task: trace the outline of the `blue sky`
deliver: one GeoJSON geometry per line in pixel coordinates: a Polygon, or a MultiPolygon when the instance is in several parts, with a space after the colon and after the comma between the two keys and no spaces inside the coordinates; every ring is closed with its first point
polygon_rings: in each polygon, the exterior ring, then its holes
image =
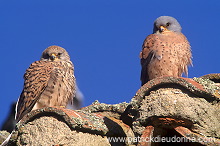
{"type": "Polygon", "coordinates": [[[220,25],[220,16],[219,14],[220,2],[216,0],[210,1],[204,1],[186,0],[182,1],[170,0],[163,1],[147,0],[82,0],[78,1],[72,0],[22,0],[18,1],[6,0],[0,0],[0,46],[1,52],[0,63],[1,69],[0,73],[1,81],[0,87],[1,91],[0,100],[0,125],[8,113],[11,102],[17,101],[23,87],[23,75],[25,71],[31,63],[39,59],[43,50],[51,45],[58,45],[63,47],[68,51],[75,66],[75,74],[79,87],[84,95],[84,106],[90,105],[93,101],[98,100],[105,103],[112,104],[123,102],[129,102],[140,86],[140,65],[139,54],[143,41],[148,34],[152,33],[153,20],[162,15],[174,16],[179,22],[183,28],[182,32],[185,34],[192,46],[193,62],[194,66],[189,68],[189,77],[197,77],[211,73],[219,73],[219,59],[220,25]]]}

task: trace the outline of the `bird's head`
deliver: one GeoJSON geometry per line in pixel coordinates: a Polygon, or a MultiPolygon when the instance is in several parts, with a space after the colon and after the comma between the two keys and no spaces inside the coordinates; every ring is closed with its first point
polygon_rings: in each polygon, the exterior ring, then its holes
{"type": "Polygon", "coordinates": [[[70,60],[70,57],[65,49],[61,47],[57,46],[53,45],[55,46],[51,46],[44,50],[41,57],[41,60],[46,61],[66,61],[70,60]]]}
{"type": "Polygon", "coordinates": [[[181,28],[182,29],[179,23],[175,18],[168,16],[161,16],[157,18],[154,22],[153,34],[154,33],[162,33],[167,31],[180,32],[181,32],[181,28]]]}

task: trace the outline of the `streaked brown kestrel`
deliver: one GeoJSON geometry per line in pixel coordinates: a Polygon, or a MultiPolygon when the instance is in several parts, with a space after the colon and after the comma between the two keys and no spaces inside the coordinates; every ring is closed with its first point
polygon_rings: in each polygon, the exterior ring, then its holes
{"type": "Polygon", "coordinates": [[[68,102],[72,101],[76,91],[75,86],[74,68],[72,62],[70,61],[70,57],[65,49],[61,47],[57,46],[51,46],[43,51],[40,61],[33,62],[30,66],[26,71],[24,75],[24,85],[23,90],[17,103],[16,110],[16,121],[18,122],[26,114],[33,110],[38,109],[45,107],[52,106],[59,106],[66,107],[68,102]]]}
{"type": "Polygon", "coordinates": [[[180,77],[184,72],[188,76],[188,65],[192,65],[192,61],[191,48],[189,43],[187,39],[181,32],[181,26],[175,18],[168,16],[162,16],[157,18],[154,23],[153,34],[148,35],[144,41],[140,54],[142,70],[141,71],[141,84],[143,85],[150,80],[157,77],[168,76],[180,77]]]}

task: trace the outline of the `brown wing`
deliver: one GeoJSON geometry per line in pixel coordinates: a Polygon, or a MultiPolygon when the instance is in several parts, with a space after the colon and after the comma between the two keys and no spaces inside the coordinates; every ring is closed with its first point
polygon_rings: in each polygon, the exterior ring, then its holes
{"type": "Polygon", "coordinates": [[[142,67],[141,70],[141,78],[140,78],[142,83],[140,84],[142,85],[149,81],[150,79],[149,80],[148,70],[148,66],[151,61],[155,56],[155,51],[152,49],[155,43],[158,38],[155,34],[150,34],[152,35],[147,36],[143,43],[142,47],[142,51],[140,52],[141,66],[142,67]]]}
{"type": "Polygon", "coordinates": [[[53,70],[51,73],[50,78],[48,81],[48,83],[46,89],[45,89],[37,103],[36,107],[33,107],[36,109],[49,106],[61,106],[66,107],[67,103],[72,100],[73,100],[73,96],[75,96],[75,78],[73,74],[74,70],[73,68],[73,64],[69,61],[55,61],[51,64],[53,64],[53,70]]]}
{"type": "Polygon", "coordinates": [[[37,61],[33,63],[32,63],[28,69],[27,69],[25,74],[24,75],[24,85],[23,90],[21,94],[17,103],[16,112],[16,121],[18,121],[26,114],[30,112],[42,93],[45,89],[47,85],[48,81],[50,77],[50,74],[52,70],[52,66],[50,62],[42,61],[37,61]]]}

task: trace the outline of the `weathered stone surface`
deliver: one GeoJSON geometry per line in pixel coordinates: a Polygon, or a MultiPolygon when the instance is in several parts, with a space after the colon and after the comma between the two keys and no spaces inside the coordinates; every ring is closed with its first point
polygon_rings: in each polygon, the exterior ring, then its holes
{"type": "Polygon", "coordinates": [[[16,144],[17,145],[97,145],[97,143],[100,145],[124,145],[128,141],[120,142],[112,142],[108,141],[108,138],[113,137],[134,137],[134,134],[130,127],[122,122],[121,120],[95,113],[87,112],[84,110],[72,110],[60,108],[47,107],[47,108],[36,110],[28,114],[18,123],[10,141],[10,145],[16,144]]]}
{"type": "MultiPolygon", "coordinates": [[[[130,116],[132,120],[133,130],[136,134],[141,135],[146,131],[146,127],[148,127],[148,136],[154,136],[159,135],[166,136],[170,134],[168,133],[181,134],[178,136],[185,136],[182,131],[189,131],[188,134],[195,135],[201,139],[210,138],[209,145],[213,141],[220,145],[220,123],[219,125],[220,117],[220,99],[219,76],[215,80],[216,75],[207,75],[208,78],[203,77],[199,78],[190,79],[186,78],[178,78],[170,77],[158,78],[150,81],[143,86],[139,90],[131,102],[131,106],[127,107],[126,113],[130,116]],[[177,130],[179,127],[183,127],[181,130],[177,130]],[[187,128],[187,130],[184,129],[184,127],[187,128]],[[210,78],[213,80],[208,79],[210,78]]],[[[208,143],[199,142],[202,144],[206,144],[208,143]]],[[[187,137],[188,139],[192,139],[192,137],[187,137]]]]}
{"type": "Polygon", "coordinates": [[[144,125],[151,121],[150,117],[172,117],[177,119],[181,119],[189,121],[191,121],[188,126],[195,132],[200,133],[201,133],[207,136],[216,137],[220,136],[220,127],[219,120],[220,122],[220,117],[218,113],[220,113],[220,109],[216,108],[216,107],[218,103],[209,102],[203,98],[198,97],[189,93],[188,94],[182,89],[166,88],[162,88],[155,91],[151,91],[149,96],[145,96],[145,98],[142,102],[142,104],[140,108],[140,117],[137,119],[141,121],[141,123],[144,125]]]}
{"type": "Polygon", "coordinates": [[[20,135],[16,143],[18,145],[29,145],[34,146],[45,145],[71,145],[84,146],[88,144],[92,146],[93,144],[93,146],[97,145],[98,142],[100,146],[105,146],[110,145],[106,137],[104,137],[100,135],[93,134],[80,132],[75,130],[71,130],[71,128],[65,123],[53,117],[48,117],[44,116],[34,120],[34,121],[29,122],[20,128],[19,129],[19,133],[20,135]]]}
{"type": "Polygon", "coordinates": [[[187,144],[183,142],[173,143],[171,145],[220,145],[220,74],[211,74],[202,77],[190,79],[188,78],[184,78],[166,77],[154,79],[143,85],[132,99],[130,103],[122,103],[113,105],[101,103],[96,101],[91,105],[80,110],[72,110],[53,107],[49,107],[31,112],[24,117],[16,126],[9,143],[19,145],[114,145],[142,145],[151,146],[158,145],[164,145],[164,143],[148,141],[137,141],[137,137],[145,139],[149,139],[151,137],[162,137],[169,138],[178,137],[187,140],[187,144]],[[109,141],[108,138],[116,138],[124,138],[124,141],[118,142],[109,141]]]}

